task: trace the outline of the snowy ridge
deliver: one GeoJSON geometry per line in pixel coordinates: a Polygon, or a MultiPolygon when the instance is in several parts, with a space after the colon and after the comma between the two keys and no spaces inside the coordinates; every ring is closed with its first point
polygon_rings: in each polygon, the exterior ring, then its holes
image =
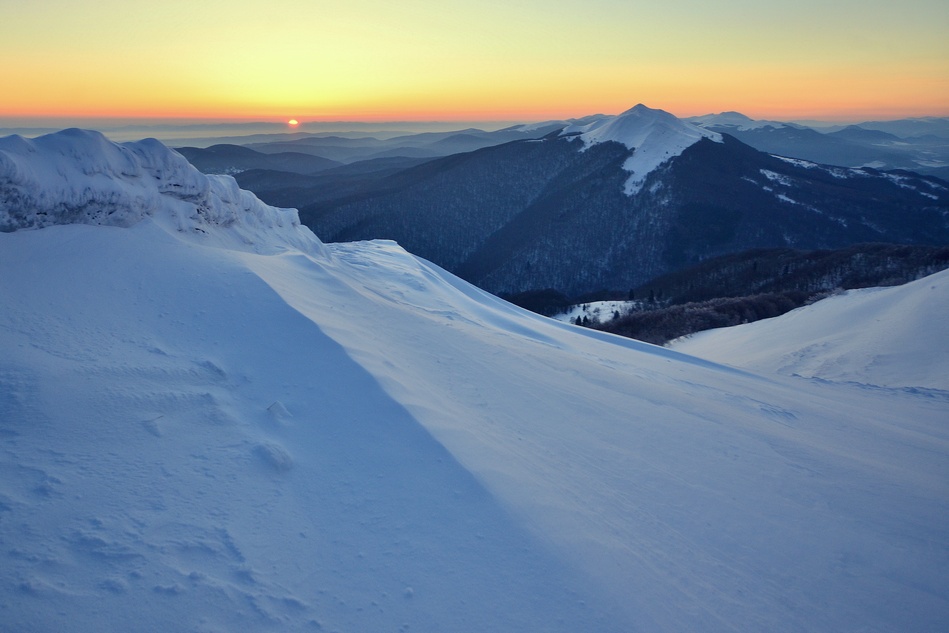
{"type": "Polygon", "coordinates": [[[679,155],[686,149],[703,138],[708,138],[716,142],[723,142],[720,134],[708,131],[681,120],[667,112],[640,104],[619,115],[603,118],[587,124],[569,126],[562,131],[561,135],[572,136],[579,135],[584,144],[584,149],[599,143],[618,142],[633,152],[622,167],[631,174],[625,184],[625,193],[632,196],[640,191],[648,175],[662,164],[679,155]]]}
{"type": "Polygon", "coordinates": [[[203,175],[179,154],[153,139],[124,143],[114,143],[98,132],[70,129],[29,140],[18,136],[0,138],[0,231],[34,229],[63,224],[86,224],[129,227],[149,217],[170,229],[234,248],[248,248],[262,252],[293,248],[311,252],[319,251],[323,247],[309,229],[301,226],[296,210],[275,208],[265,204],[250,192],[240,189],[232,177],[203,175]]]}

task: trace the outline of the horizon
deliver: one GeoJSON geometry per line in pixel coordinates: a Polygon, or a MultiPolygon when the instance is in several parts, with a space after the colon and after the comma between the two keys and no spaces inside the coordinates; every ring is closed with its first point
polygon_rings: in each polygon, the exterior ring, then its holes
{"type": "MultiPolygon", "coordinates": [[[[211,138],[230,136],[238,137],[262,134],[316,134],[337,132],[368,133],[411,133],[455,131],[472,128],[490,131],[516,125],[568,119],[594,115],[613,116],[620,113],[591,112],[584,115],[551,119],[519,120],[482,119],[472,120],[449,119],[363,120],[330,119],[326,120],[308,120],[302,117],[293,124],[284,119],[277,119],[166,117],[0,117],[0,136],[18,134],[29,138],[70,128],[97,130],[116,141],[138,140],[146,135],[163,140],[183,141],[188,139],[211,138]]],[[[855,116],[832,118],[769,119],[781,122],[812,126],[816,128],[913,119],[934,119],[947,118],[937,115],[924,115],[873,119],[861,119],[855,116]]],[[[725,110],[720,112],[708,112],[701,115],[685,115],[671,113],[680,118],[736,112],[749,116],[736,110],[725,110]]],[[[766,119],[752,116],[757,121],[766,119]]]]}
{"type": "Polygon", "coordinates": [[[659,7],[595,0],[522,1],[517,6],[412,0],[397,6],[374,0],[359,0],[345,6],[323,7],[296,0],[278,0],[264,8],[247,0],[235,0],[223,10],[211,3],[194,6],[181,0],[160,3],[66,0],[55,5],[7,2],[0,30],[0,56],[7,60],[0,125],[13,120],[84,122],[111,119],[150,121],[299,122],[533,122],[621,112],[638,102],[684,117],[734,110],[756,119],[788,121],[812,120],[846,123],[949,115],[949,44],[945,35],[949,6],[935,0],[909,0],[898,7],[845,0],[832,6],[809,0],[791,7],[760,6],[751,11],[737,0],[710,7],[695,0],[674,0],[659,7]]]}

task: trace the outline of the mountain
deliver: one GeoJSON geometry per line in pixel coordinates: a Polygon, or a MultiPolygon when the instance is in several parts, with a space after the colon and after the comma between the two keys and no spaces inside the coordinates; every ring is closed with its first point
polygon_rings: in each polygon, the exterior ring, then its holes
{"type": "Polygon", "coordinates": [[[253,192],[269,204],[286,207],[297,207],[302,202],[311,204],[317,200],[334,199],[363,191],[374,183],[403,170],[427,162],[431,159],[422,158],[392,157],[370,159],[331,168],[309,175],[303,175],[269,169],[254,169],[232,174],[239,185],[253,192]]]}
{"type": "MultiPolygon", "coordinates": [[[[869,389],[860,385],[748,373],[660,348],[558,323],[514,308],[389,242],[322,244],[289,211],[267,207],[223,176],[205,176],[155,141],[115,145],[94,133],[72,131],[31,140],[0,138],[0,297],[0,607],[4,629],[92,631],[532,631],[937,630],[949,617],[949,542],[943,520],[949,510],[945,393],[920,389],[869,389]]],[[[921,365],[943,353],[946,331],[934,326],[917,349],[921,365]]],[[[929,287],[914,286],[907,310],[945,307],[920,301],[929,287]]]]}
{"type": "Polygon", "coordinates": [[[721,143],[720,134],[705,131],[680,120],[672,115],[660,110],[653,110],[641,104],[616,117],[609,117],[586,124],[570,126],[562,130],[560,135],[570,137],[576,135],[583,141],[584,151],[594,145],[605,143],[616,143],[624,146],[630,153],[622,168],[630,174],[623,190],[628,197],[640,192],[647,177],[662,164],[678,156],[701,139],[706,138],[721,143]]]}
{"type": "Polygon", "coordinates": [[[870,122],[838,128],[830,128],[826,133],[800,125],[770,121],[757,121],[734,111],[714,115],[692,117],[686,120],[708,130],[732,135],[747,144],[764,152],[821,163],[857,168],[866,166],[878,169],[902,169],[949,179],[949,130],[944,119],[912,120],[877,123],[870,122]],[[929,132],[931,136],[924,136],[922,132],[929,132]]]}
{"type": "Polygon", "coordinates": [[[217,144],[206,148],[180,147],[175,149],[180,153],[202,172],[214,174],[234,174],[252,169],[273,170],[304,175],[308,175],[341,165],[339,162],[313,155],[297,152],[287,152],[272,154],[265,154],[239,145],[217,144]]]}
{"type": "Polygon", "coordinates": [[[652,278],[715,256],[763,247],[836,248],[862,242],[945,244],[949,239],[949,185],[937,179],[913,174],[837,168],[764,154],[731,137],[691,125],[661,111],[638,106],[620,115],[569,127],[540,139],[513,142],[431,161],[384,178],[369,179],[334,198],[332,190],[324,191],[321,198],[300,208],[301,220],[327,242],[387,238],[491,292],[510,294],[549,287],[572,297],[600,289],[631,289],[652,278]]]}

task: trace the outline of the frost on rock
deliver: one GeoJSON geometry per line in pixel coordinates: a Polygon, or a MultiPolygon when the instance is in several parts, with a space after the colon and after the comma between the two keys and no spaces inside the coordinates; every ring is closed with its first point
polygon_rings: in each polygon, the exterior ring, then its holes
{"type": "Polygon", "coordinates": [[[172,230],[208,239],[213,233],[219,245],[259,252],[272,252],[293,248],[312,253],[322,251],[322,245],[313,233],[301,225],[296,210],[276,208],[265,204],[253,194],[240,188],[230,176],[208,176],[197,170],[182,156],[154,139],[125,143],[114,143],[96,131],[69,129],[30,140],[16,135],[0,139],[0,231],[7,232],[67,224],[83,224],[129,227],[149,217],[172,230]]]}
{"type": "Polygon", "coordinates": [[[670,113],[640,104],[617,116],[599,119],[589,124],[571,126],[562,131],[561,135],[574,136],[579,135],[586,149],[593,145],[606,142],[619,142],[633,152],[623,165],[624,170],[631,173],[625,184],[624,192],[628,195],[634,195],[640,191],[648,175],[662,164],[679,155],[686,149],[703,138],[708,138],[716,142],[723,142],[720,134],[703,129],[679,119],[670,113]]]}

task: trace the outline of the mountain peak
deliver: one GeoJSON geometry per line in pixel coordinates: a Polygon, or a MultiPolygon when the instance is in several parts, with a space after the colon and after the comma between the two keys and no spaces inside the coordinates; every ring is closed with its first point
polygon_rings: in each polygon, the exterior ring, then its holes
{"type": "Polygon", "coordinates": [[[578,136],[584,142],[584,149],[603,142],[618,142],[633,152],[624,164],[624,169],[632,174],[625,184],[626,195],[633,195],[641,189],[648,174],[664,163],[679,155],[686,149],[703,138],[708,138],[716,142],[722,142],[722,135],[701,128],[682,120],[663,110],[650,108],[640,103],[619,115],[603,118],[588,124],[569,126],[561,134],[578,136]]]}
{"type": "Polygon", "coordinates": [[[275,208],[261,202],[254,194],[240,189],[234,179],[228,176],[209,176],[201,173],[181,155],[154,139],[125,143],[112,142],[99,132],[73,128],[31,139],[15,136],[0,139],[0,231],[8,232],[66,224],[85,224],[130,227],[148,218],[177,233],[239,249],[272,252],[290,247],[310,252],[318,251],[322,245],[312,232],[301,226],[296,210],[275,208]]]}

